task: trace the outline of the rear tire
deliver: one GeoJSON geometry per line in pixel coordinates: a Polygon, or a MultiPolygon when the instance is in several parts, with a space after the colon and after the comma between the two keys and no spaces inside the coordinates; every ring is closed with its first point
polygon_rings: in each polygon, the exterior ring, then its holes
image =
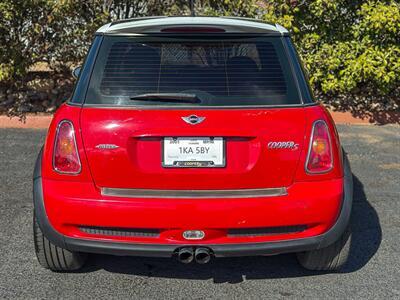
{"type": "Polygon", "coordinates": [[[45,237],[40,228],[38,224],[35,216],[34,215],[33,226],[34,240],[35,250],[36,256],[41,266],[47,269],[54,271],[63,272],[74,271],[78,270],[83,266],[85,262],[87,257],[87,253],[74,252],[61,248],[53,244],[45,237]]]}
{"type": "MultiPolygon", "coordinates": [[[[350,222],[349,222],[346,229],[340,238],[332,244],[323,248],[300,253],[297,253],[297,258],[300,264],[305,268],[309,270],[328,271],[337,271],[345,265],[349,256],[352,236],[351,231],[350,222]]],[[[346,154],[343,149],[343,156],[344,176],[345,184],[345,200],[352,203],[353,195],[353,182],[351,168],[346,154]]]]}
{"type": "Polygon", "coordinates": [[[349,226],[342,236],[334,243],[324,248],[319,249],[300,253],[297,253],[297,258],[300,264],[305,268],[309,270],[328,271],[336,271],[343,267],[347,261],[349,255],[351,242],[351,231],[349,226]]]}

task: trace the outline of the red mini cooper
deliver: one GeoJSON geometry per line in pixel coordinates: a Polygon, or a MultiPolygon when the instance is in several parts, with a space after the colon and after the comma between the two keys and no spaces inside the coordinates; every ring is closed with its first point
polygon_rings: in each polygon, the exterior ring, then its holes
{"type": "Polygon", "coordinates": [[[153,17],[118,21],[103,26],[96,33],[85,62],[81,70],[72,96],[55,114],[34,170],[34,241],[37,258],[41,265],[54,271],[69,271],[81,268],[88,253],[162,257],[175,257],[183,263],[208,263],[212,257],[270,255],[292,252],[296,254],[301,265],[310,270],[337,270],[347,261],[350,244],[349,222],[352,204],[352,176],[349,163],[342,150],[334,123],[326,110],[315,102],[287,30],[278,25],[270,25],[253,20],[225,17],[153,17]]]}

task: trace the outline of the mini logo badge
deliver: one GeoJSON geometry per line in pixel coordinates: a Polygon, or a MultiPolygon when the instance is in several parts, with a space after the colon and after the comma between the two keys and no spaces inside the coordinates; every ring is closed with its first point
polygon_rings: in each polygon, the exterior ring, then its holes
{"type": "Polygon", "coordinates": [[[272,142],[269,142],[267,145],[268,149],[286,149],[297,150],[299,146],[299,144],[298,144],[293,141],[276,141],[272,142]]]}
{"type": "Polygon", "coordinates": [[[205,120],[205,117],[199,117],[196,115],[189,115],[191,116],[183,117],[182,118],[185,122],[189,124],[194,125],[198,124],[205,120]]]}

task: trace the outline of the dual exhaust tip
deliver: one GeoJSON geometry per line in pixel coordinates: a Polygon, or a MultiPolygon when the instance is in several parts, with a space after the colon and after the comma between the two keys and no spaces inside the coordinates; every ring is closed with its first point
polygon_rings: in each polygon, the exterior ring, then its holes
{"type": "Polygon", "coordinates": [[[192,262],[193,260],[200,264],[204,264],[208,263],[211,259],[211,254],[210,249],[202,247],[197,248],[189,247],[184,247],[179,249],[178,254],[178,260],[183,263],[187,264],[192,262]]]}

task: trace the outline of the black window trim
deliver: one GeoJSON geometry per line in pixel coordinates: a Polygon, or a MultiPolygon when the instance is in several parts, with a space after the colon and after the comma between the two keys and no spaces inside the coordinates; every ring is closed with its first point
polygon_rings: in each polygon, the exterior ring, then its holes
{"type": "Polygon", "coordinates": [[[77,80],[75,84],[74,89],[72,95],[67,102],[67,104],[75,106],[83,106],[86,100],[86,97],[89,85],[94,67],[94,64],[97,59],[98,54],[100,48],[103,41],[103,37],[95,35],[94,39],[91,45],[82,67],[81,71],[77,80]]]}
{"type": "Polygon", "coordinates": [[[313,93],[307,77],[305,73],[305,70],[303,66],[297,51],[293,44],[293,43],[289,37],[284,37],[284,43],[287,53],[290,58],[290,62],[291,62],[294,69],[292,70],[295,77],[296,77],[296,81],[298,85],[299,93],[301,96],[304,104],[313,103],[315,102],[313,93]]]}

